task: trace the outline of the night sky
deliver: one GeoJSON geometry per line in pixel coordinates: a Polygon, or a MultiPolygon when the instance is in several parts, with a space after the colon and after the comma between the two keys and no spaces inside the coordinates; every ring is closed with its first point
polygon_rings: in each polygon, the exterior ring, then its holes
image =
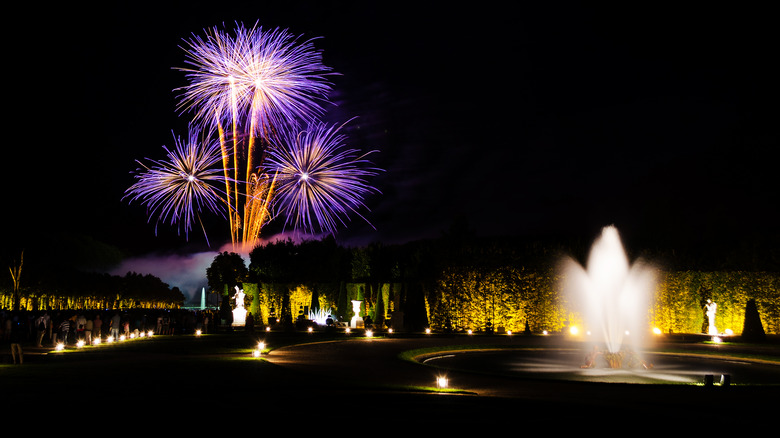
{"type": "MultiPolygon", "coordinates": [[[[108,2],[97,8],[82,9],[74,3],[23,11],[6,30],[6,103],[13,111],[5,120],[4,215],[14,223],[7,241],[67,233],[82,233],[135,254],[174,248],[205,248],[204,236],[195,229],[188,242],[171,227],[147,223],[144,207],[121,200],[139,160],[164,158],[163,145],[173,145],[173,134],[185,135],[189,115],[177,113],[175,88],[185,85],[184,74],[172,68],[185,66],[181,40],[212,26],[229,27],[235,22],[282,28],[316,41],[326,64],[338,72],[326,121],[340,123],[356,117],[347,127],[351,146],[364,150],[380,150],[371,159],[385,171],[372,182],[382,193],[366,200],[372,210],[364,213],[376,230],[357,217],[338,236],[345,242],[400,242],[439,235],[461,219],[480,236],[594,238],[601,226],[616,224],[626,239],[637,244],[685,245],[709,250],[711,242],[764,241],[777,234],[778,174],[778,70],[776,65],[778,32],[769,11],[756,7],[683,6],[654,2],[599,6],[564,3],[507,7],[501,2],[446,3],[447,8],[419,7],[420,2],[341,2],[194,2],[141,7],[141,3],[108,2]]],[[[226,223],[216,218],[208,231],[212,250],[228,235],[226,223]]]]}

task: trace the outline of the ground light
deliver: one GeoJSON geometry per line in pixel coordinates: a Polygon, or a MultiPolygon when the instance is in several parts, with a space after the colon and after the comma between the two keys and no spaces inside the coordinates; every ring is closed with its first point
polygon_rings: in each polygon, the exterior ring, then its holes
{"type": "Polygon", "coordinates": [[[252,351],[252,356],[256,358],[257,358],[261,357],[262,353],[262,352],[265,348],[265,344],[263,341],[259,341],[257,345],[257,348],[252,351]]]}
{"type": "Polygon", "coordinates": [[[366,330],[365,335],[367,337],[371,337],[373,336],[373,332],[370,330],[366,330]]]}
{"type": "Polygon", "coordinates": [[[448,379],[444,376],[438,376],[436,380],[437,387],[440,389],[444,389],[448,387],[448,379]]]}
{"type": "Polygon", "coordinates": [[[195,331],[195,335],[197,336],[201,336],[202,332],[200,329],[198,329],[195,331]]]}
{"type": "Polygon", "coordinates": [[[431,333],[431,329],[430,328],[426,328],[425,331],[426,334],[430,334],[431,333]]]}
{"type": "Polygon", "coordinates": [[[58,343],[55,348],[57,351],[61,351],[65,349],[65,347],[64,343],[58,343]]]}
{"type": "Polygon", "coordinates": [[[77,345],[78,348],[80,348],[84,347],[85,343],[84,340],[78,340],[76,345],[77,345]]]}

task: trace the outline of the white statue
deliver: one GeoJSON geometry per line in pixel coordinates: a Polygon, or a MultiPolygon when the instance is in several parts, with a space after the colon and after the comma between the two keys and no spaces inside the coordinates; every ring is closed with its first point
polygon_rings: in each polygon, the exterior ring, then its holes
{"type": "Polygon", "coordinates": [[[236,286],[236,292],[233,297],[235,299],[236,305],[232,312],[233,314],[233,326],[244,326],[245,324],[247,311],[244,307],[244,291],[236,286]]]}
{"type": "Polygon", "coordinates": [[[709,325],[708,330],[709,335],[717,335],[717,330],[715,326],[715,316],[717,308],[716,303],[708,299],[705,307],[709,325]]]}
{"type": "Polygon", "coordinates": [[[243,309],[244,307],[244,295],[245,297],[244,291],[237,286],[235,286],[236,292],[233,297],[235,299],[236,305],[236,309],[243,309]]]}

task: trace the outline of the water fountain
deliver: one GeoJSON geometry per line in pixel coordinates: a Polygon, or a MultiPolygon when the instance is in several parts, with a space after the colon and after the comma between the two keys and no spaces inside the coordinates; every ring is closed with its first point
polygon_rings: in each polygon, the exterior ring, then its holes
{"type": "Polygon", "coordinates": [[[655,285],[654,268],[640,261],[630,264],[617,230],[614,226],[603,227],[601,234],[592,245],[585,267],[572,260],[567,260],[564,267],[565,284],[564,291],[566,295],[581,313],[588,330],[604,347],[603,352],[595,345],[588,366],[592,366],[597,355],[602,355],[610,368],[620,368],[630,361],[645,364],[637,355],[641,353],[642,343],[648,330],[647,322],[648,302],[655,285]]]}

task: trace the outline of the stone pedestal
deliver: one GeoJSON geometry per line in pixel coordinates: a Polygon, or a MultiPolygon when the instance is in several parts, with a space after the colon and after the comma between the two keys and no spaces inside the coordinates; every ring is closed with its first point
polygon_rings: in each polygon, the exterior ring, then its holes
{"type": "Polygon", "coordinates": [[[233,327],[240,326],[245,326],[246,322],[246,318],[247,310],[244,308],[237,308],[233,310],[233,320],[232,325],[233,327]]]}

